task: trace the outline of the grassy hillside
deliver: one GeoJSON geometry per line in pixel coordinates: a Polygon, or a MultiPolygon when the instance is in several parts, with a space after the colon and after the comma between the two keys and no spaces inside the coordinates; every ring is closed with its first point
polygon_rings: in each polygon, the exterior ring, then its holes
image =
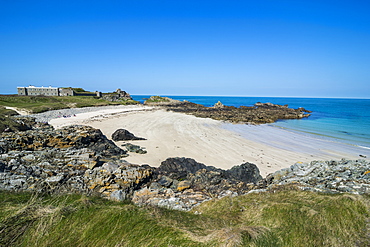
{"type": "Polygon", "coordinates": [[[150,207],[138,207],[128,203],[112,202],[97,198],[78,195],[43,197],[25,193],[0,192],[0,246],[369,246],[369,228],[368,224],[370,196],[320,194],[286,189],[273,193],[251,194],[237,197],[211,201],[203,204],[192,212],[182,212],[150,207]]]}
{"type": "Polygon", "coordinates": [[[0,132],[1,132],[8,128],[15,129],[22,129],[22,124],[19,123],[12,118],[12,116],[18,115],[18,113],[12,110],[7,109],[1,106],[0,107],[0,132]]]}
{"type": "Polygon", "coordinates": [[[29,96],[7,95],[0,95],[0,106],[7,106],[25,109],[33,113],[38,113],[50,110],[54,110],[68,108],[77,107],[100,106],[109,105],[132,104],[137,104],[138,102],[132,100],[128,100],[116,102],[112,102],[101,99],[96,97],[90,96],[68,96],[64,97],[52,96],[29,96]]]}

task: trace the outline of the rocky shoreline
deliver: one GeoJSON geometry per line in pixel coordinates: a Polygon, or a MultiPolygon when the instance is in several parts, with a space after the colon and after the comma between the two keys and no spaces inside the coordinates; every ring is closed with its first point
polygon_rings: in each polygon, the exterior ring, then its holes
{"type": "Polygon", "coordinates": [[[55,130],[50,125],[35,125],[31,130],[19,132],[2,133],[0,137],[0,189],[14,191],[31,191],[39,193],[81,193],[89,195],[98,195],[111,200],[130,200],[139,205],[156,205],[181,210],[189,210],[205,201],[226,196],[233,196],[256,192],[272,191],[282,186],[293,186],[298,189],[332,193],[370,194],[370,162],[363,160],[315,161],[305,164],[298,163],[286,169],[281,170],[262,178],[256,165],[247,162],[227,170],[220,169],[199,163],[192,159],[178,157],[166,159],[157,169],[146,165],[136,165],[126,162],[127,151],[123,150],[118,147],[98,130],[87,126],[70,126],[55,130]]]}
{"type": "Polygon", "coordinates": [[[242,106],[238,107],[230,106],[226,106],[219,102],[212,107],[207,107],[203,105],[194,103],[187,101],[180,101],[165,97],[154,96],[143,103],[149,105],[161,106],[170,111],[185,113],[198,117],[209,118],[236,123],[244,123],[259,124],[272,123],[278,120],[289,119],[299,119],[306,118],[310,116],[311,111],[301,108],[294,109],[287,106],[289,105],[281,105],[269,103],[262,103],[258,102],[253,106],[242,106]]]}

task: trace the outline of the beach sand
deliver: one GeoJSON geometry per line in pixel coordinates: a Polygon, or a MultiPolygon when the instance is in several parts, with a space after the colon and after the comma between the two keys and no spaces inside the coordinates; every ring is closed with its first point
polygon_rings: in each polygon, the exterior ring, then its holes
{"type": "MultiPolygon", "coordinates": [[[[49,123],[57,128],[72,124],[78,124],[89,125],[99,129],[110,139],[113,132],[121,128],[126,129],[139,137],[144,137],[148,140],[132,141],[128,142],[146,148],[148,154],[129,153],[129,157],[124,159],[133,164],[147,164],[151,166],[159,166],[161,162],[170,157],[183,157],[192,158],[199,162],[228,170],[233,166],[248,162],[256,164],[260,170],[261,175],[265,176],[280,169],[289,167],[297,162],[309,162],[313,160],[337,160],[342,158],[351,159],[359,159],[360,154],[370,157],[370,150],[363,148],[323,139],[315,136],[297,133],[267,125],[256,125],[232,124],[206,118],[199,118],[181,113],[168,112],[163,109],[143,106],[120,106],[120,107],[108,110],[78,114],[74,117],[53,119],[49,123]]],[[[120,148],[124,141],[115,142],[120,148]]]]}

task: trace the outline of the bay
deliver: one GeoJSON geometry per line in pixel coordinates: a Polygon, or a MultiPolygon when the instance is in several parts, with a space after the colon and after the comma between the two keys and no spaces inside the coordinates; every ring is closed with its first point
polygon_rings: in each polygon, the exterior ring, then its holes
{"type": "MultiPolygon", "coordinates": [[[[164,95],[164,96],[183,101],[186,100],[207,106],[212,106],[219,101],[225,105],[238,107],[242,105],[247,106],[251,106],[258,102],[266,103],[268,102],[281,105],[287,105],[292,108],[302,107],[308,110],[312,111],[311,116],[307,118],[296,120],[280,120],[275,123],[269,125],[305,134],[314,135],[320,138],[328,138],[334,141],[343,142],[348,144],[370,148],[370,99],[325,98],[304,98],[282,97],[241,97],[219,96],[178,96],[164,95]]],[[[133,99],[142,102],[151,96],[145,95],[132,95],[133,99]]]]}

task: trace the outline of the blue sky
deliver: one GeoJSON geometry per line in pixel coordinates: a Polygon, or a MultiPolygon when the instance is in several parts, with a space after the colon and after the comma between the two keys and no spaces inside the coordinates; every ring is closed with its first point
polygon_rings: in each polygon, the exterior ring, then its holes
{"type": "Polygon", "coordinates": [[[255,96],[349,97],[370,98],[370,1],[316,1],[296,1],[263,0],[257,1],[213,0],[143,1],[139,0],[123,1],[68,1],[40,1],[0,0],[0,94],[16,93],[16,86],[63,86],[82,87],[88,90],[108,92],[120,88],[132,94],[167,95],[230,95],[255,96]]]}

